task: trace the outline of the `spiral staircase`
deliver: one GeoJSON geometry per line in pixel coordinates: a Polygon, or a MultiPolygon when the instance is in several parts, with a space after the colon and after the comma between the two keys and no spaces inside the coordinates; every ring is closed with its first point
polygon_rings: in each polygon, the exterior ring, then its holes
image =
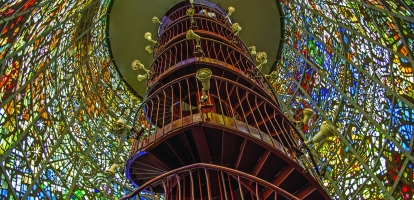
{"type": "Polygon", "coordinates": [[[322,186],[311,157],[302,154],[300,145],[302,141],[294,125],[281,111],[275,95],[263,74],[259,71],[249,50],[235,33],[237,29],[223,10],[213,3],[192,3],[185,1],[177,4],[169,10],[161,20],[162,24],[158,30],[158,38],[153,48],[153,60],[147,75],[147,92],[135,118],[136,133],[126,168],[127,176],[138,188],[135,192],[122,198],[133,198],[143,192],[153,195],[154,199],[161,195],[168,199],[331,199],[322,186]]]}

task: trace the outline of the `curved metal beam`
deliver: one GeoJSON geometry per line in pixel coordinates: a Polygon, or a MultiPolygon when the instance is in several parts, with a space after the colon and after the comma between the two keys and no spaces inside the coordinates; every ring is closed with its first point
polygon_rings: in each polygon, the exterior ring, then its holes
{"type": "Polygon", "coordinates": [[[286,191],[262,179],[258,178],[254,176],[237,170],[225,167],[212,164],[202,163],[198,163],[190,165],[189,165],[173,170],[161,175],[154,178],[147,182],[130,194],[123,197],[118,200],[125,200],[133,197],[143,190],[144,189],[163,178],[167,177],[180,172],[198,168],[211,169],[219,170],[220,171],[224,171],[228,173],[235,174],[259,183],[282,194],[287,197],[291,199],[299,200],[299,198],[298,198],[286,191]]]}

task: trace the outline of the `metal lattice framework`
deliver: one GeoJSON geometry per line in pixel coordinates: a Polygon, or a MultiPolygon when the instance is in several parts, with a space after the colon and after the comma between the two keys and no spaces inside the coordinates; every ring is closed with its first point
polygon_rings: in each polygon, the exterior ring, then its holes
{"type": "Polygon", "coordinates": [[[322,121],[328,120],[334,123],[339,129],[337,136],[329,138],[314,146],[315,152],[329,171],[325,177],[325,186],[330,188],[331,194],[341,198],[350,198],[376,199],[383,198],[412,199],[414,193],[412,148],[413,144],[413,118],[414,98],[413,87],[414,23],[413,13],[414,4],[410,1],[390,1],[384,0],[370,1],[348,0],[346,1],[282,1],[283,10],[285,15],[285,34],[281,61],[277,65],[277,69],[270,80],[279,94],[287,112],[294,118],[300,118],[301,111],[307,107],[313,108],[317,113],[310,126],[303,129],[306,137],[310,138],[317,132],[322,121]]]}
{"type": "Polygon", "coordinates": [[[103,171],[108,168],[115,162],[122,162],[130,145],[126,141],[127,134],[116,138],[110,131],[111,124],[119,118],[130,121],[130,93],[112,63],[107,47],[105,34],[106,14],[109,4],[105,1],[47,1],[39,2],[33,1],[10,1],[2,4],[0,8],[0,45],[0,77],[0,132],[1,136],[0,149],[0,199],[15,199],[37,198],[46,199],[69,199],[114,198],[129,193],[132,187],[121,174],[112,179],[107,179],[103,171]]]}

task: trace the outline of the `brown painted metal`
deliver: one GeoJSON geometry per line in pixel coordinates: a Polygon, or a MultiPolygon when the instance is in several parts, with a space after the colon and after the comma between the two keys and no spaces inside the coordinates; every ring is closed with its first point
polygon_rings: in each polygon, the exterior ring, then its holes
{"type": "MultiPolygon", "coordinates": [[[[222,184],[220,180],[219,173],[217,173],[217,184],[219,188],[220,198],[221,199],[223,199],[223,195],[224,197],[223,193],[224,193],[222,188],[222,184]]],[[[226,198],[227,200],[227,196],[226,194],[226,198]]],[[[224,187],[224,184],[223,185],[224,187]]]]}
{"type": "MultiPolygon", "coordinates": [[[[194,200],[195,199],[194,196],[194,187],[191,187],[191,191],[189,192],[191,192],[190,196],[190,200],[194,200]]],[[[194,182],[191,170],[189,170],[190,180],[191,181],[190,184],[192,186],[194,186],[194,182]]]]}
{"type": "Polygon", "coordinates": [[[200,172],[198,169],[197,173],[198,171],[198,178],[199,184],[200,190],[199,188],[200,192],[200,197],[204,196],[203,195],[202,193],[203,189],[202,191],[202,186],[200,178],[201,178],[200,172]]]}
{"type": "Polygon", "coordinates": [[[238,75],[247,77],[249,81],[253,81],[258,85],[254,85],[264,89],[263,91],[274,97],[270,90],[270,86],[263,83],[264,78],[263,75],[256,70],[254,62],[248,57],[249,55],[239,50],[233,48],[224,42],[208,38],[202,38],[201,41],[202,45],[206,47],[202,50],[206,53],[203,58],[195,58],[192,54],[193,50],[189,50],[190,48],[194,48],[194,41],[190,40],[185,40],[185,38],[181,38],[181,39],[162,51],[155,57],[153,62],[150,67],[152,74],[148,81],[148,86],[151,86],[157,82],[161,81],[165,76],[169,76],[172,72],[180,69],[184,69],[188,66],[194,64],[199,64],[203,63],[221,66],[233,73],[237,73],[238,75]],[[181,48],[185,48],[187,52],[183,55],[176,55],[176,51],[181,48]],[[231,57],[228,56],[229,53],[231,57]]]}
{"type": "MultiPolygon", "coordinates": [[[[295,168],[290,165],[288,165],[282,170],[272,182],[273,185],[278,186],[289,176],[289,174],[293,172],[294,169],[295,168]]],[[[263,192],[264,197],[266,198],[270,195],[272,191],[268,189],[263,192]]]]}
{"type": "Polygon", "coordinates": [[[213,159],[211,158],[210,151],[204,133],[202,126],[198,126],[194,125],[196,126],[192,126],[191,130],[194,137],[198,152],[202,152],[202,154],[200,156],[201,162],[208,162],[213,159]]]}
{"type": "Polygon", "coordinates": [[[251,173],[253,176],[257,176],[257,175],[261,169],[271,153],[270,151],[265,151],[260,158],[254,169],[251,173]]]}
{"type": "Polygon", "coordinates": [[[310,168],[308,157],[301,157],[295,154],[300,148],[300,142],[293,135],[298,133],[292,122],[282,113],[274,92],[262,73],[257,69],[253,59],[245,45],[232,31],[230,21],[224,17],[225,13],[217,7],[211,8],[204,5],[195,4],[194,24],[185,13],[191,6],[186,2],[181,2],[168,11],[159,30],[159,37],[154,48],[153,58],[147,83],[148,92],[138,110],[136,121],[137,135],[130,151],[130,158],[127,164],[127,172],[132,181],[141,186],[138,191],[146,190],[164,193],[167,200],[180,199],[250,199],[285,198],[292,199],[305,198],[311,194],[328,199],[327,193],[322,189],[317,173],[310,168]],[[209,68],[213,74],[210,80],[211,87],[207,92],[207,102],[200,102],[203,87],[194,75],[200,68],[209,68]],[[186,33],[190,29],[200,37],[201,52],[195,41],[186,39],[186,33]],[[301,177],[294,187],[283,186],[286,180],[291,180],[296,176],[301,177]],[[204,9],[208,12],[215,13],[216,19],[199,13],[204,9]],[[275,164],[278,171],[268,170],[275,164]],[[274,163],[273,159],[279,160],[281,163],[274,163]],[[278,188],[282,185],[286,190],[278,188]]]}
{"type": "MultiPolygon", "coordinates": [[[[246,173],[233,169],[221,166],[211,164],[203,163],[198,163],[189,165],[170,171],[159,176],[147,182],[130,194],[119,199],[122,200],[128,199],[133,197],[143,190],[155,183],[166,178],[171,177],[177,178],[177,173],[181,172],[185,172],[192,169],[196,169],[200,168],[207,172],[205,174],[207,182],[207,185],[209,185],[208,170],[215,170],[227,173],[232,175],[236,177],[239,181],[239,183],[245,182],[240,179],[240,177],[245,179],[250,180],[257,184],[264,186],[271,191],[279,193],[289,199],[298,199],[297,197],[270,183],[261,179],[246,173]]],[[[208,193],[209,199],[211,198],[210,192],[208,193]]],[[[239,184],[239,188],[241,188],[240,186],[239,184]]],[[[176,180],[179,181],[179,179],[176,180]]]]}
{"type": "Polygon", "coordinates": [[[169,169],[167,170],[171,169],[167,166],[156,157],[151,154],[152,153],[147,153],[145,157],[145,158],[147,161],[155,166],[156,166],[161,169],[169,169]]]}
{"type": "Polygon", "coordinates": [[[306,198],[306,197],[317,189],[314,185],[308,184],[297,193],[293,194],[296,196],[301,199],[306,198]]]}
{"type": "Polygon", "coordinates": [[[172,148],[170,144],[169,145],[168,141],[165,141],[165,142],[173,153],[175,153],[173,154],[177,156],[175,157],[178,157],[181,164],[184,165],[186,164],[184,163],[182,157],[181,159],[181,155],[174,150],[174,148],[172,148]]]}
{"type": "MultiPolygon", "coordinates": [[[[161,103],[165,102],[164,105],[168,105],[168,104],[172,105],[171,99],[176,96],[170,93],[174,91],[173,87],[167,85],[160,88],[149,96],[147,101],[143,103],[151,107],[151,112],[146,115],[151,114],[154,120],[158,120],[157,116],[163,118],[163,115],[159,114],[167,114],[165,108],[161,110],[157,109],[157,105],[153,105],[157,103],[156,101],[154,104],[154,98],[162,97],[158,102],[161,103]],[[158,112],[163,110],[163,113],[158,112]],[[166,97],[167,96],[170,98],[166,99],[166,97]],[[166,94],[166,89],[168,90],[166,94]],[[160,100],[165,99],[162,101],[160,100]]],[[[236,97],[242,90],[244,95],[247,91],[249,96],[257,96],[260,100],[265,102],[266,106],[270,107],[274,110],[279,113],[281,112],[278,106],[268,100],[250,88],[244,86],[239,83],[219,77],[213,76],[213,80],[216,80],[227,85],[232,85],[233,89],[229,94],[228,92],[227,96],[235,95],[233,94],[236,93],[236,97]]],[[[193,73],[176,80],[170,84],[174,85],[178,85],[185,81],[190,80],[194,82],[193,73]]],[[[293,130],[292,127],[286,128],[277,121],[272,123],[276,123],[278,128],[280,129],[282,128],[286,130],[291,129],[293,130]]],[[[238,98],[236,103],[243,103],[252,104],[248,101],[243,101],[238,98]]],[[[177,97],[177,101],[183,101],[183,96],[177,97]]],[[[243,115],[244,118],[249,117],[245,115],[248,111],[246,110],[243,115]]],[[[245,110],[241,107],[241,112],[245,110]]],[[[233,110],[238,108],[229,108],[233,110]]],[[[195,88],[199,88],[198,84],[195,88]]],[[[174,118],[170,118],[168,122],[174,118]]],[[[230,102],[230,99],[225,100],[230,102]]],[[[231,106],[231,103],[227,104],[231,106]]],[[[254,115],[260,115],[258,113],[254,115]]],[[[254,110],[250,112],[255,112],[254,110]]],[[[261,112],[260,110],[256,112],[261,112]]],[[[165,124],[165,122],[162,123],[165,124]]]]}
{"type": "MultiPolygon", "coordinates": [[[[229,41],[233,40],[233,32],[230,27],[224,26],[218,21],[202,15],[194,16],[194,20],[202,26],[198,29],[195,29],[196,33],[209,34],[214,34],[215,38],[224,41],[229,41]]],[[[167,47],[173,42],[177,41],[181,37],[185,37],[186,32],[191,26],[189,21],[185,18],[181,18],[181,19],[175,22],[174,26],[171,26],[164,30],[162,34],[158,39],[156,53],[163,50],[163,48],[167,47]],[[179,25],[180,29],[174,28],[179,25]]],[[[229,43],[233,46],[238,49],[243,50],[246,48],[242,41],[238,38],[236,38],[237,43],[229,43]]],[[[245,54],[249,57],[247,53],[245,54]]]]}
{"type": "MultiPolygon", "coordinates": [[[[164,23],[163,25],[164,27],[168,27],[173,25],[173,22],[181,20],[179,19],[182,18],[188,18],[186,15],[186,10],[192,6],[189,5],[182,5],[177,9],[172,12],[173,13],[167,14],[166,18],[168,18],[170,23],[164,23]]],[[[213,9],[207,6],[195,4],[193,7],[195,11],[194,17],[195,16],[197,16],[200,11],[204,9],[208,10],[208,12],[212,12],[216,14],[217,20],[221,22],[225,22],[228,20],[222,15],[226,13],[222,12],[221,12],[215,9],[213,9]]]]}
{"type": "Polygon", "coordinates": [[[210,177],[209,170],[206,169],[208,168],[204,168],[205,175],[206,179],[207,193],[208,200],[211,200],[212,199],[211,188],[210,181],[210,177]]]}
{"type": "Polygon", "coordinates": [[[240,148],[241,149],[239,154],[235,165],[235,169],[238,169],[240,164],[243,153],[245,149],[245,144],[246,146],[247,139],[244,139],[242,144],[240,148]]]}
{"type": "Polygon", "coordinates": [[[255,190],[255,189],[250,182],[255,183],[257,183],[251,180],[250,181],[245,179],[239,179],[238,177],[238,181],[246,190],[243,191],[243,196],[245,196],[247,192],[248,193],[250,192],[251,194],[256,193],[255,190]]]}
{"type": "Polygon", "coordinates": [[[237,178],[239,189],[241,199],[244,200],[244,194],[242,190],[240,176],[237,177],[237,178]]]}

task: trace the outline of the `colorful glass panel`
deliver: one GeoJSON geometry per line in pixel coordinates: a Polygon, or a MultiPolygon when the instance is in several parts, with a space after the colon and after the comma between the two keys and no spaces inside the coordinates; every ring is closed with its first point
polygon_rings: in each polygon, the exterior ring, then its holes
{"type": "Polygon", "coordinates": [[[108,178],[103,172],[116,162],[125,162],[128,152],[122,152],[130,148],[129,134],[119,137],[112,134],[110,130],[112,123],[122,117],[126,122],[131,121],[133,111],[130,107],[130,93],[113,65],[108,52],[105,33],[106,25],[106,14],[110,1],[82,1],[76,0],[40,1],[30,0],[28,1],[8,1],[0,7],[0,66],[0,132],[1,136],[0,151],[0,197],[6,199],[32,198],[37,199],[89,199],[116,198],[131,192],[133,188],[120,171],[115,178],[108,178]]]}
{"type": "Polygon", "coordinates": [[[306,138],[310,139],[318,132],[321,121],[331,121],[337,128],[337,134],[313,145],[322,163],[321,168],[326,164],[327,172],[323,182],[332,196],[356,199],[384,199],[393,196],[399,199],[412,199],[414,194],[413,169],[412,162],[414,158],[411,154],[413,142],[414,116],[414,78],[413,73],[414,63],[413,59],[414,53],[413,3],[401,0],[394,1],[384,0],[365,1],[355,0],[341,1],[337,0],[325,1],[314,0],[306,1],[288,1],[282,0],[281,4],[285,17],[285,34],[281,60],[271,77],[271,81],[291,116],[297,119],[301,118],[301,112],[306,107],[311,107],[316,113],[307,127],[303,129],[306,138]]]}
{"type": "MultiPolygon", "coordinates": [[[[117,198],[131,191],[132,187],[121,173],[108,180],[103,171],[116,162],[125,162],[128,155],[129,145],[127,138],[114,136],[110,130],[111,123],[120,118],[130,121],[134,110],[129,107],[131,95],[111,62],[105,39],[106,14],[110,1],[49,0],[43,1],[28,0],[24,1],[5,1],[0,7],[0,132],[0,197],[6,199],[27,197],[57,199],[82,199],[117,198]]],[[[285,18],[285,30],[282,58],[276,73],[272,73],[271,81],[283,102],[296,119],[301,118],[301,111],[307,107],[313,108],[316,113],[310,124],[302,129],[309,139],[317,132],[322,121],[329,120],[336,125],[340,134],[315,145],[318,155],[328,168],[324,183],[332,195],[369,199],[380,199],[392,195],[400,199],[412,199],[414,192],[412,148],[413,144],[414,114],[413,70],[414,66],[414,3],[410,0],[368,0],[294,1],[280,0],[285,18]]]]}

